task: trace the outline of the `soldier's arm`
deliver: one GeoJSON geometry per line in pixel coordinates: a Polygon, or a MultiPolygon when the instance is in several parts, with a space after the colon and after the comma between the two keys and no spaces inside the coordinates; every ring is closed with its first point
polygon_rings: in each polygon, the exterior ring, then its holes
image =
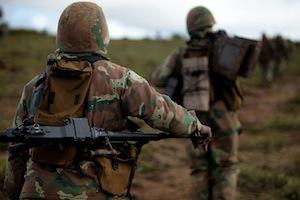
{"type": "Polygon", "coordinates": [[[122,105],[123,110],[126,115],[140,118],[146,121],[152,127],[167,131],[177,135],[190,134],[193,132],[202,128],[202,125],[196,117],[194,112],[187,111],[187,110],[174,102],[167,96],[159,93],[152,87],[148,83],[145,79],[141,77],[134,72],[130,70],[127,72],[126,79],[125,88],[121,95],[122,105]]]}
{"type": "MultiPolygon", "coordinates": [[[[13,154],[9,153],[7,158],[5,175],[4,186],[7,193],[9,199],[19,199],[19,195],[21,191],[24,181],[24,175],[26,170],[26,166],[29,155],[28,151],[17,154],[13,154]]],[[[32,86],[34,81],[31,81],[24,87],[21,98],[17,107],[13,123],[13,127],[16,127],[22,124],[23,118],[24,120],[27,115],[28,105],[30,101],[30,95],[32,92],[32,86]]],[[[10,143],[9,146],[16,145],[11,143],[10,143]]]]}
{"type": "Polygon", "coordinates": [[[167,82],[169,78],[174,72],[177,68],[180,68],[180,56],[179,51],[175,51],[166,58],[165,59],[162,64],[156,67],[151,76],[150,80],[151,84],[152,84],[158,87],[162,87],[166,86],[167,82]]]}

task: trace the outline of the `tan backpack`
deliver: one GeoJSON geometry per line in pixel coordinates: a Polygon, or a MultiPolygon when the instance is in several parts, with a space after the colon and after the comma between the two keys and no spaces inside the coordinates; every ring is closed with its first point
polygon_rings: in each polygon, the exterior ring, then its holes
{"type": "MultiPolygon", "coordinates": [[[[92,75],[93,69],[91,65],[88,61],[72,61],[60,60],[49,66],[46,72],[46,78],[44,84],[43,96],[34,116],[34,121],[39,124],[56,126],[63,125],[65,119],[71,117],[85,117],[85,101],[92,75]]],[[[48,164],[60,167],[67,167],[72,165],[76,155],[77,149],[75,145],[66,145],[58,147],[43,147],[35,148],[31,151],[32,155],[32,160],[39,163],[48,164]]]]}

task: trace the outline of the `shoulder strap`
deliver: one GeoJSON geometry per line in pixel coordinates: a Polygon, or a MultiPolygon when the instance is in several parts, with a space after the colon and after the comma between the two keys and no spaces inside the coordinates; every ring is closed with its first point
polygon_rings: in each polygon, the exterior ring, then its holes
{"type": "Polygon", "coordinates": [[[46,86],[47,73],[46,71],[39,75],[39,76],[34,86],[32,97],[28,111],[28,115],[25,119],[23,123],[26,124],[33,124],[34,122],[34,117],[41,102],[44,95],[45,88],[46,86]]]}

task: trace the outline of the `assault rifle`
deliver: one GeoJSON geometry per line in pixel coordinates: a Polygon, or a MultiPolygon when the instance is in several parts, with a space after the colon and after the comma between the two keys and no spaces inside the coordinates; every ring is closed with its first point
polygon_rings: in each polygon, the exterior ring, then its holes
{"type": "Polygon", "coordinates": [[[64,126],[41,126],[37,124],[29,125],[25,125],[15,128],[10,128],[1,133],[0,138],[0,143],[14,142],[19,144],[14,145],[7,150],[13,153],[18,153],[33,147],[49,146],[55,144],[72,144],[89,147],[90,148],[104,146],[108,146],[111,150],[115,150],[111,147],[115,144],[122,144],[130,142],[137,143],[141,146],[151,141],[155,141],[170,138],[189,138],[189,136],[175,136],[165,132],[146,133],[138,132],[128,132],[130,133],[108,131],[100,128],[90,128],[87,118],[70,118],[64,121],[64,126]]]}

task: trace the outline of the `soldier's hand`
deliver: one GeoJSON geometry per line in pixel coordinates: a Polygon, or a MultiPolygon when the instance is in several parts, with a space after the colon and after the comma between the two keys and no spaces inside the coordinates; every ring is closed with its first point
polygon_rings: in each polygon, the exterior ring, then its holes
{"type": "Polygon", "coordinates": [[[207,152],[208,146],[212,139],[212,135],[211,128],[205,125],[202,125],[200,130],[198,130],[191,134],[190,137],[192,141],[194,148],[196,148],[200,146],[201,144],[203,147],[205,152],[207,152]]]}

